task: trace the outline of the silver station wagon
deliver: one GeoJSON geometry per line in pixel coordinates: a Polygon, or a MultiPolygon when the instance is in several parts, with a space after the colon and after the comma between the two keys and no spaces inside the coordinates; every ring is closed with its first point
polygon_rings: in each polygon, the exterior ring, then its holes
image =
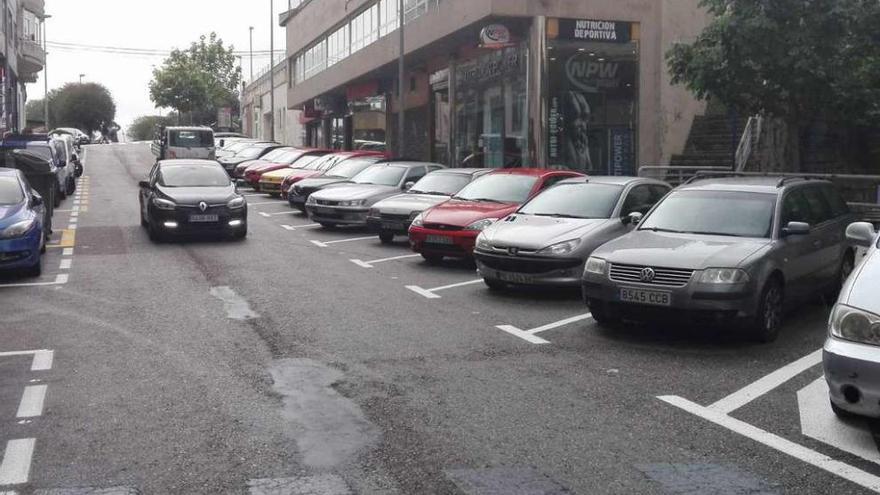
{"type": "Polygon", "coordinates": [[[797,302],[821,296],[834,297],[854,267],[854,250],[845,241],[845,230],[854,217],[833,185],[828,182],[789,177],[750,177],[703,178],[677,188],[659,203],[634,231],[599,248],[587,262],[583,280],[584,296],[595,320],[602,325],[613,326],[623,319],[657,320],[666,317],[684,317],[692,322],[715,324],[736,321],[745,323],[758,341],[767,342],[776,339],[782,323],[785,309],[797,302]]]}

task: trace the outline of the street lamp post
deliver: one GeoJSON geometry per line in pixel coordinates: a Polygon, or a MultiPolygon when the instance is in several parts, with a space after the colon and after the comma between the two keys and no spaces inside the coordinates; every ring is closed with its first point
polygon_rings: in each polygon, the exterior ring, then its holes
{"type": "Polygon", "coordinates": [[[398,70],[399,68],[398,93],[399,100],[398,105],[398,157],[405,157],[405,104],[406,100],[405,95],[405,59],[404,4],[404,0],[399,0],[399,50],[400,48],[398,70]]]}
{"type": "Polygon", "coordinates": [[[269,66],[270,80],[270,85],[269,89],[270,93],[270,118],[269,141],[275,141],[275,100],[274,93],[275,89],[274,80],[274,0],[269,0],[270,6],[270,23],[269,27],[270,31],[270,62],[269,66]]]}
{"type": "Polygon", "coordinates": [[[249,33],[250,43],[249,53],[250,73],[249,82],[252,83],[254,78],[253,69],[253,35],[254,27],[250,25],[249,29],[249,33]]]}
{"type": "Polygon", "coordinates": [[[44,14],[42,18],[43,36],[44,64],[43,70],[44,84],[44,119],[47,132],[49,129],[49,106],[48,83],[48,63],[47,40],[47,35],[46,20],[52,17],[50,14],[44,14]]]}
{"type": "Polygon", "coordinates": [[[79,74],[79,84],[82,84],[83,82],[83,78],[87,75],[85,74],[79,74]]]}

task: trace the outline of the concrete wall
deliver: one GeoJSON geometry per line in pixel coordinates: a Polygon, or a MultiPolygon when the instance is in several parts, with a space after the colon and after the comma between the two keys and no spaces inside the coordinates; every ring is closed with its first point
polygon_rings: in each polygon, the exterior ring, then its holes
{"type": "MultiPolygon", "coordinates": [[[[288,106],[287,61],[275,66],[275,86],[274,90],[275,102],[275,140],[283,144],[294,146],[302,146],[303,127],[299,121],[301,112],[288,106]]],[[[268,139],[270,135],[268,127],[263,124],[270,122],[270,96],[269,92],[270,78],[268,73],[260,77],[253,83],[245,87],[243,98],[245,134],[258,139],[268,139]],[[258,115],[253,109],[258,108],[258,115]]]]}

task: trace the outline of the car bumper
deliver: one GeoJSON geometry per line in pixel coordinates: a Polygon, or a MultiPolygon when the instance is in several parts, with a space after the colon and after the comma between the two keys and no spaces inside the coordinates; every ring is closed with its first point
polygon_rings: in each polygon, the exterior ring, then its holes
{"type": "Polygon", "coordinates": [[[585,260],[576,259],[500,256],[477,251],[474,255],[479,273],[486,279],[520,285],[550,286],[559,287],[580,287],[585,260]]]}
{"type": "Polygon", "coordinates": [[[472,258],[476,240],[480,232],[463,230],[457,231],[451,231],[428,229],[421,227],[412,227],[409,231],[410,244],[414,252],[419,253],[461,258],[472,258]]]}
{"type": "Polygon", "coordinates": [[[846,341],[833,337],[828,337],[823,350],[823,365],[829,389],[830,400],[841,409],[858,415],[880,419],[880,347],[846,341]]]}
{"type": "Polygon", "coordinates": [[[274,182],[260,181],[259,184],[260,191],[265,193],[272,194],[281,194],[282,189],[281,184],[282,183],[274,182]]]}
{"type": "Polygon", "coordinates": [[[288,201],[291,207],[298,209],[302,211],[306,211],[306,207],[305,207],[308,196],[304,195],[297,195],[293,193],[288,193],[288,201]]]}
{"type": "Polygon", "coordinates": [[[40,257],[41,235],[40,229],[35,229],[23,237],[14,239],[0,240],[0,270],[10,270],[34,267],[39,261],[40,257]]]}
{"type": "Polygon", "coordinates": [[[408,216],[406,219],[390,219],[378,217],[368,217],[366,220],[368,226],[372,231],[379,232],[389,232],[398,235],[406,235],[409,231],[411,221],[408,216]]]}
{"type": "Polygon", "coordinates": [[[306,209],[310,219],[316,223],[340,225],[365,226],[368,212],[367,208],[342,207],[314,206],[308,205],[306,209]]]}
{"type": "Polygon", "coordinates": [[[171,235],[184,235],[204,233],[208,234],[213,233],[218,234],[239,232],[247,228],[247,207],[240,210],[227,210],[223,211],[209,210],[204,214],[214,214],[218,215],[218,220],[209,222],[191,222],[191,214],[203,214],[197,210],[190,211],[186,210],[164,211],[155,210],[151,212],[151,218],[155,226],[161,231],[171,235]]]}
{"type": "Polygon", "coordinates": [[[628,318],[645,320],[662,319],[672,319],[693,322],[722,321],[732,318],[743,319],[753,317],[757,311],[758,295],[752,284],[733,287],[710,286],[692,281],[683,287],[671,287],[634,283],[627,283],[612,281],[606,276],[595,276],[588,273],[581,282],[585,301],[589,306],[602,305],[611,312],[628,318]],[[664,305],[640,304],[622,300],[621,289],[641,290],[669,294],[669,303],[664,305]]]}

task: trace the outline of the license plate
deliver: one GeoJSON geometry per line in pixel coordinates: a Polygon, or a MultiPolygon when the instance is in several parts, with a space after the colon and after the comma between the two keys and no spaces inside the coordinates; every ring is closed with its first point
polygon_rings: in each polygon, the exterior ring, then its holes
{"type": "Polygon", "coordinates": [[[219,222],[219,216],[215,214],[216,215],[191,215],[189,218],[190,223],[204,223],[219,222]]]}
{"type": "Polygon", "coordinates": [[[620,288],[620,301],[624,302],[657,306],[671,306],[671,293],[627,288],[620,288]]]}
{"type": "Polygon", "coordinates": [[[516,284],[532,284],[534,281],[534,277],[526,274],[514,273],[497,271],[496,274],[498,279],[505,282],[516,284]]]}
{"type": "Polygon", "coordinates": [[[398,231],[406,230],[405,229],[403,224],[398,222],[382,222],[381,225],[383,230],[398,231]]]}
{"type": "Polygon", "coordinates": [[[447,236],[427,235],[426,242],[433,244],[454,245],[454,241],[452,237],[447,236]]]}
{"type": "Polygon", "coordinates": [[[314,207],[314,212],[317,214],[330,214],[334,213],[335,210],[331,208],[321,207],[314,207]]]}

